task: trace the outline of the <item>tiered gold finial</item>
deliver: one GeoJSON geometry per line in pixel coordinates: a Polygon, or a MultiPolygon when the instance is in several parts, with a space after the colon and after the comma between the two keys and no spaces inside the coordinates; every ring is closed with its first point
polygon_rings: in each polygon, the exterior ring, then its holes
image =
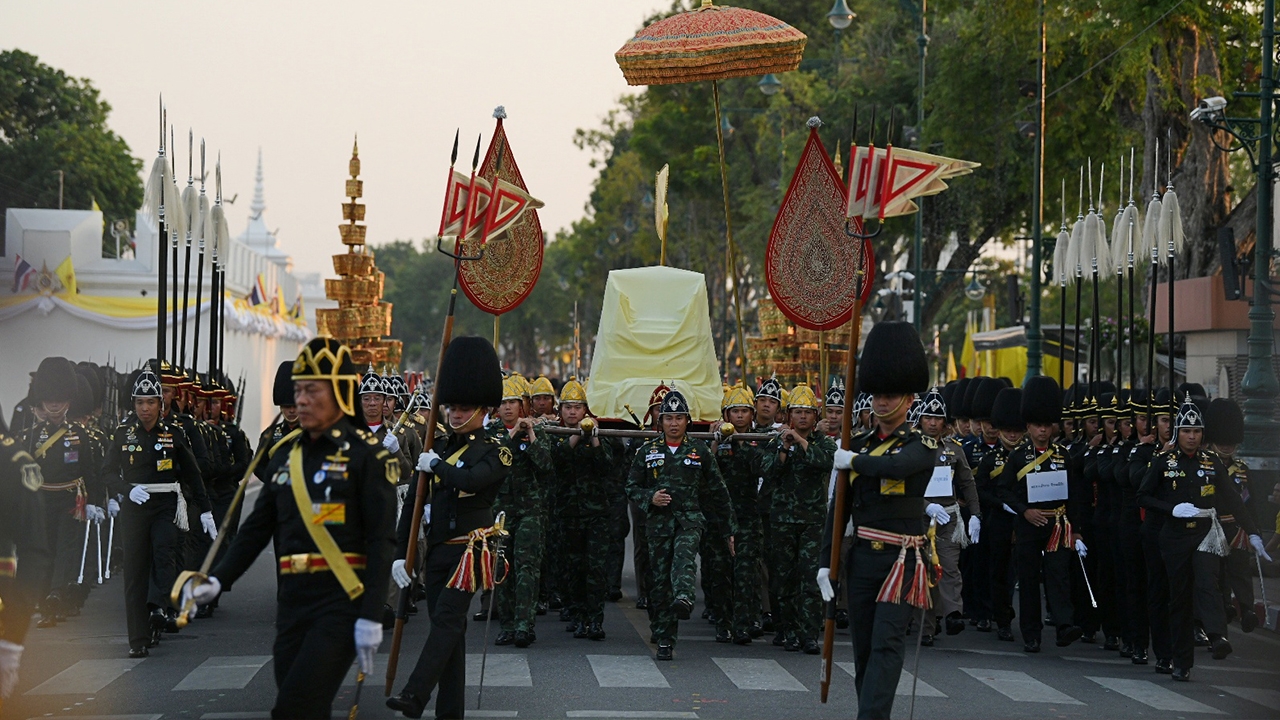
{"type": "Polygon", "coordinates": [[[340,277],[326,280],[326,297],[339,303],[338,309],[317,309],[317,323],[319,332],[343,341],[351,348],[353,361],[358,365],[375,364],[399,367],[403,343],[397,340],[381,339],[391,331],[392,304],[381,301],[386,276],[376,268],[373,253],[366,248],[367,227],[363,223],[366,208],[359,200],[363,194],[363,181],[359,180],[360,164],[356,140],[349,163],[350,178],[346,180],[345,191],[348,201],[342,204],[345,223],[339,226],[342,241],[348,252],[332,256],[335,270],[340,277]]]}

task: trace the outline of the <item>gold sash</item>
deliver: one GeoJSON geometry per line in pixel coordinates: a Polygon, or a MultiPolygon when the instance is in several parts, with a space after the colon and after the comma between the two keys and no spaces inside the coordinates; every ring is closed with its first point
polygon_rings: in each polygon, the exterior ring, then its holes
{"type": "Polygon", "coordinates": [[[312,508],[311,498],[306,488],[302,465],[302,449],[300,444],[295,444],[290,451],[288,460],[289,464],[290,483],[296,505],[308,533],[346,593],[352,601],[364,593],[364,586],[355,573],[343,552],[322,523],[316,521],[312,508]]]}
{"type": "Polygon", "coordinates": [[[37,448],[34,454],[37,459],[43,459],[46,455],[47,451],[67,432],[67,427],[62,427],[37,448]]]}
{"type": "Polygon", "coordinates": [[[1018,471],[1016,479],[1021,480],[1028,474],[1052,456],[1053,452],[1053,447],[1038,456],[1035,460],[1028,464],[1018,471]]]}

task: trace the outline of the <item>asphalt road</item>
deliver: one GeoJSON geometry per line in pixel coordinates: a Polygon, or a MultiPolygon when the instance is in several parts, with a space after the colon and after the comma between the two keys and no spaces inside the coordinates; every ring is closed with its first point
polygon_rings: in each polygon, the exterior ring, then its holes
{"type": "MultiPolygon", "coordinates": [[[[539,639],[531,648],[492,647],[497,624],[489,628],[490,644],[481,709],[475,711],[476,695],[469,697],[468,717],[561,718],[833,718],[853,716],[855,701],[848,630],[840,632],[835,676],[828,705],[819,703],[819,657],[787,652],[760,640],[747,647],[714,643],[712,627],[697,618],[682,624],[675,662],[655,663],[644,613],[628,597],[606,608],[605,641],[575,640],[552,615],[539,618],[539,639]]],[[[81,718],[243,720],[268,717],[275,691],[270,659],[275,608],[270,550],[222,601],[217,614],[165,639],[146,660],[127,659],[121,580],[114,578],[93,591],[82,615],[52,629],[31,629],[17,692],[2,709],[5,718],[77,717],[81,718]]],[[[943,638],[920,654],[914,716],[922,718],[1192,718],[1197,717],[1280,718],[1280,636],[1262,629],[1246,636],[1236,626],[1231,636],[1236,654],[1217,663],[1200,649],[1191,684],[1179,684],[1093,645],[1079,643],[1061,650],[1050,641],[1039,656],[1022,654],[1021,643],[1004,643],[970,628],[958,636],[943,638]]],[[[362,692],[360,718],[399,717],[383,706],[382,687],[390,633],[378,657],[379,667],[362,692]]],[[[400,670],[403,679],[422,646],[429,624],[424,614],[408,624],[400,670]]],[[[477,692],[484,623],[471,623],[467,633],[470,691],[477,692]]],[[[335,716],[345,716],[353,702],[354,671],[336,699],[335,716]]],[[[909,717],[911,676],[905,673],[893,717],[909,717]]],[[[908,649],[907,670],[915,663],[914,649],[908,649]]],[[[629,564],[624,588],[632,588],[629,564]]]]}

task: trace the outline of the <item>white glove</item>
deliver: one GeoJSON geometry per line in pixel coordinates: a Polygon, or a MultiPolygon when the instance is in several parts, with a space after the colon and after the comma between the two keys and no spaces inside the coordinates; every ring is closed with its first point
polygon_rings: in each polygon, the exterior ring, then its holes
{"type": "Polygon", "coordinates": [[[836,449],[834,456],[834,467],[838,470],[847,470],[852,468],[852,461],[855,455],[852,451],[843,449],[836,449]]]}
{"type": "Polygon", "coordinates": [[[391,567],[391,576],[396,585],[402,589],[407,587],[412,583],[412,578],[405,569],[406,563],[404,559],[399,559],[394,561],[391,567]]]}
{"type": "Polygon", "coordinates": [[[85,509],[87,522],[100,522],[105,519],[105,514],[101,507],[94,505],[87,505],[85,509]]]}
{"type": "Polygon", "coordinates": [[[217,527],[211,511],[207,511],[200,515],[200,519],[203,530],[210,536],[211,540],[217,538],[217,527]]]}
{"type": "Polygon", "coordinates": [[[1264,559],[1268,562],[1273,562],[1272,558],[1265,550],[1265,546],[1262,539],[1259,535],[1254,534],[1249,536],[1249,542],[1258,556],[1264,559]]]}
{"type": "Polygon", "coordinates": [[[950,516],[942,506],[936,503],[930,503],[926,506],[925,513],[939,526],[944,526],[950,522],[950,516]]]}
{"type": "Polygon", "coordinates": [[[972,515],[967,526],[971,544],[975,544],[979,543],[981,524],[980,518],[976,515],[972,515]]]}
{"type": "Polygon", "coordinates": [[[129,499],[140,505],[148,501],[150,497],[150,493],[142,486],[139,485],[132,488],[129,493],[129,499]]]}
{"type": "Polygon", "coordinates": [[[120,510],[119,502],[114,498],[108,499],[106,510],[108,515],[113,518],[117,516],[120,510]]]}
{"type": "Polygon", "coordinates": [[[11,695],[17,684],[20,660],[24,647],[4,640],[0,640],[0,700],[7,698],[11,695]]]}
{"type": "Polygon", "coordinates": [[[1185,502],[1175,505],[1172,511],[1172,516],[1181,519],[1186,519],[1196,517],[1198,513],[1198,509],[1194,504],[1185,502]]]}
{"type": "Polygon", "coordinates": [[[361,618],[356,620],[354,628],[354,639],[361,671],[368,675],[374,668],[374,658],[383,638],[383,628],[380,622],[361,618]]]}
{"type": "Polygon", "coordinates": [[[835,596],[835,592],[830,581],[830,572],[829,568],[819,568],[816,579],[822,598],[824,602],[830,602],[835,596]]]}
{"type": "Polygon", "coordinates": [[[432,449],[419,455],[417,466],[416,468],[418,471],[430,473],[434,464],[440,460],[440,456],[432,449]]]}
{"type": "Polygon", "coordinates": [[[1075,549],[1079,556],[1082,559],[1087,557],[1088,551],[1087,547],[1082,539],[1077,539],[1074,544],[1075,549]]]}
{"type": "MultiPolygon", "coordinates": [[[[203,583],[196,578],[189,579],[183,586],[180,599],[180,607],[187,607],[189,600],[194,600],[194,605],[205,605],[216,599],[221,591],[221,585],[217,578],[210,576],[203,583]]],[[[188,619],[194,619],[197,609],[193,606],[188,615],[188,619]]]]}
{"type": "Polygon", "coordinates": [[[393,454],[398,453],[400,449],[400,445],[397,438],[394,433],[388,432],[382,442],[383,447],[393,454]]]}

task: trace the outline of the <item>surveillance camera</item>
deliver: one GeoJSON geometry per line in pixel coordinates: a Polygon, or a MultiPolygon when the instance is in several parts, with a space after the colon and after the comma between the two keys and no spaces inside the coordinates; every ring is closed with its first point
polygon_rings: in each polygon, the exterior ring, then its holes
{"type": "Polygon", "coordinates": [[[1197,108],[1190,113],[1192,121],[1209,122],[1220,116],[1227,104],[1226,99],[1220,96],[1214,96],[1200,101],[1197,108]]]}

